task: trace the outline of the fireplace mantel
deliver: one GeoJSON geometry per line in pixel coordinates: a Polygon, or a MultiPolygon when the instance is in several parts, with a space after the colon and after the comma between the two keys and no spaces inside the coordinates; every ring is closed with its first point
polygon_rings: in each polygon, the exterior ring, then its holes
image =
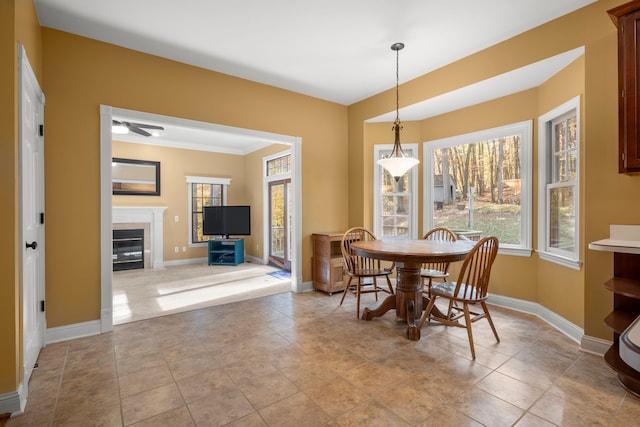
{"type": "Polygon", "coordinates": [[[112,206],[112,223],[150,223],[151,261],[151,268],[158,268],[164,266],[163,255],[163,215],[167,207],[145,206],[112,206]]]}

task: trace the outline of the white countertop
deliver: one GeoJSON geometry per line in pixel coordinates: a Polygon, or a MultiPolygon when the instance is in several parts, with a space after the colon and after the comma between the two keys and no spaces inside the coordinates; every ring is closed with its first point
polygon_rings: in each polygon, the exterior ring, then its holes
{"type": "Polygon", "coordinates": [[[596,250],[614,252],[636,254],[640,254],[640,225],[610,225],[610,238],[592,242],[588,244],[589,249],[596,250]]]}

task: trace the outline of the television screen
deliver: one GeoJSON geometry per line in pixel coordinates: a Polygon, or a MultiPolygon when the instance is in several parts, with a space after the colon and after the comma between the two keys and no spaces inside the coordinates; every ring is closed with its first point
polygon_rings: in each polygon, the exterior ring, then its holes
{"type": "Polygon", "coordinates": [[[232,235],[251,235],[250,216],[250,206],[208,206],[203,208],[203,235],[216,235],[223,236],[227,238],[232,235]]]}

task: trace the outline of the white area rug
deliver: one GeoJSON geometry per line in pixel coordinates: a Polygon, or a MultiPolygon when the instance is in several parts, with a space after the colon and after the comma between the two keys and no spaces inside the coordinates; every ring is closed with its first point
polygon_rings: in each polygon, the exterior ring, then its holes
{"type": "Polygon", "coordinates": [[[269,266],[247,263],[236,266],[210,266],[203,263],[175,266],[157,269],[144,269],[113,272],[113,315],[114,325],[212,306],[280,293],[290,292],[291,280],[283,277],[275,277],[268,274],[279,270],[269,266]]]}

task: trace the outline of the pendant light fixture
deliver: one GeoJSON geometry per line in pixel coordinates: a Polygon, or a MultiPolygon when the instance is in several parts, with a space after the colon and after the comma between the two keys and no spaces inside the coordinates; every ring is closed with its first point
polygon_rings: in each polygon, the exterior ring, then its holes
{"type": "Polygon", "coordinates": [[[394,43],[390,48],[396,52],[396,117],[393,128],[395,135],[395,140],[392,152],[386,157],[377,161],[378,164],[389,172],[394,178],[397,181],[409,170],[418,164],[419,160],[407,156],[402,149],[400,143],[400,131],[402,128],[399,116],[399,51],[404,48],[404,43],[394,43]]]}

